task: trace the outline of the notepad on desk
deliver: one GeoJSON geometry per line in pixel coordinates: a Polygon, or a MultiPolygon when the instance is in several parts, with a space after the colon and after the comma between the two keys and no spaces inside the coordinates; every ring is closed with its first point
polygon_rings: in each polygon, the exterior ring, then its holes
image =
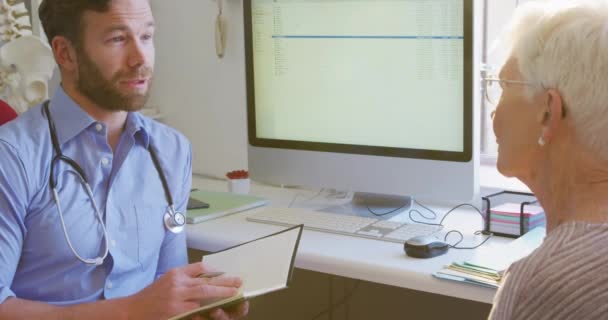
{"type": "Polygon", "coordinates": [[[546,233],[545,228],[535,228],[519,238],[503,246],[485,247],[479,248],[474,256],[469,260],[462,262],[455,262],[434,273],[433,276],[443,279],[478,285],[491,288],[499,288],[504,273],[512,263],[527,256],[538,247],[540,246],[546,233]]]}
{"type": "Polygon", "coordinates": [[[206,208],[188,210],[187,215],[187,223],[193,224],[239,212],[268,204],[268,200],[263,198],[249,195],[245,195],[226,192],[219,192],[198,190],[191,192],[190,197],[208,203],[210,207],[206,208]]]}
{"type": "Polygon", "coordinates": [[[222,308],[265,294],[287,288],[291,280],[297,250],[301,236],[303,225],[299,225],[228,249],[204,256],[202,260],[205,265],[212,270],[224,272],[226,276],[235,276],[241,278],[242,284],[238,294],[232,297],[205,304],[198,308],[171,318],[168,320],[176,320],[187,319],[196,314],[203,314],[218,308],[222,308]]]}

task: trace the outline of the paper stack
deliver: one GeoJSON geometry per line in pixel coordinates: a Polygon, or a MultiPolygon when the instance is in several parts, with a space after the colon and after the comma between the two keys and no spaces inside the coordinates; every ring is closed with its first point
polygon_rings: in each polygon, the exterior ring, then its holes
{"type": "Polygon", "coordinates": [[[482,247],[476,250],[476,254],[470,259],[464,262],[455,262],[432,274],[438,278],[461,282],[478,285],[491,288],[498,288],[505,272],[512,263],[528,255],[539,246],[540,246],[546,233],[545,228],[540,227],[532,230],[521,237],[505,245],[486,247],[482,247]]]}
{"type": "Polygon", "coordinates": [[[482,286],[492,288],[498,288],[503,275],[497,270],[474,265],[467,262],[461,263],[454,262],[433,275],[439,278],[458,281],[482,286]]]}
{"type": "MultiPolygon", "coordinates": [[[[490,213],[490,231],[493,232],[520,236],[520,225],[521,205],[516,203],[506,203],[501,205],[491,208],[490,213]]],[[[524,229],[523,230],[524,234],[537,227],[546,227],[546,221],[543,208],[539,206],[527,205],[524,209],[523,215],[524,219],[524,229]]]]}

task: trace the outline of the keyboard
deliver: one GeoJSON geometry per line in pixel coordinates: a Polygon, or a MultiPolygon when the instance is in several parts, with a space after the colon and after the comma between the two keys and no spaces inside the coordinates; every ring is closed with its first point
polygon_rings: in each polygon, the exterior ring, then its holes
{"type": "Polygon", "coordinates": [[[429,225],[399,222],[366,217],[346,215],[315,211],[309,209],[291,208],[264,208],[264,210],[246,218],[248,221],[262,223],[285,226],[291,226],[303,224],[305,229],[351,236],[367,238],[393,242],[402,243],[415,236],[430,235],[440,231],[442,227],[429,225]]]}

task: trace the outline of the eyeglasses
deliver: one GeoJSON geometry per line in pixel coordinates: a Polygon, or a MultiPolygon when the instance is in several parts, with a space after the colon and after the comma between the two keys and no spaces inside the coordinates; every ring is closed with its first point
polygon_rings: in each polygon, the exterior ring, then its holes
{"type": "MultiPolygon", "coordinates": [[[[509,80],[501,79],[495,76],[488,76],[483,78],[484,91],[486,100],[489,104],[489,108],[493,110],[490,113],[490,118],[493,119],[495,115],[496,111],[494,110],[500,101],[502,97],[503,88],[502,88],[501,84],[508,84],[528,86],[535,87],[543,89],[547,89],[546,87],[540,84],[527,81],[513,80],[509,80]]],[[[565,118],[568,109],[564,102],[562,114],[562,118],[565,118]]]]}
{"type": "Polygon", "coordinates": [[[495,106],[499,103],[502,96],[503,89],[500,83],[509,84],[530,86],[538,86],[540,85],[530,82],[526,81],[512,80],[507,80],[501,79],[497,77],[485,77],[483,80],[485,96],[487,102],[494,106],[495,106]]]}

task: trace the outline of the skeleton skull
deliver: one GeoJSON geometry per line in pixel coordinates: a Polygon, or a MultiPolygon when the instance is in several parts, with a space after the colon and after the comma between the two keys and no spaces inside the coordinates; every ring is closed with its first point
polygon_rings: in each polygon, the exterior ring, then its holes
{"type": "Polygon", "coordinates": [[[9,104],[15,108],[19,113],[23,112],[32,106],[40,103],[48,98],[48,82],[51,78],[56,65],[54,59],[51,49],[39,37],[28,35],[14,39],[0,47],[0,81],[4,87],[3,95],[9,104]]]}

